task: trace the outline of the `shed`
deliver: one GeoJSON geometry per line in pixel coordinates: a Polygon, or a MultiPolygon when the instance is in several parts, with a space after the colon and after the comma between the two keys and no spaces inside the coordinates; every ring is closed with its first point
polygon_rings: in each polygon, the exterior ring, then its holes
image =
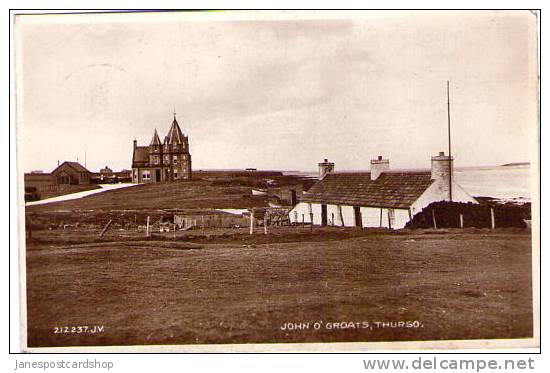
{"type": "Polygon", "coordinates": [[[55,184],[60,185],[77,185],[90,184],[91,176],[92,173],[83,166],[77,162],[65,161],[52,171],[51,174],[55,184]]]}

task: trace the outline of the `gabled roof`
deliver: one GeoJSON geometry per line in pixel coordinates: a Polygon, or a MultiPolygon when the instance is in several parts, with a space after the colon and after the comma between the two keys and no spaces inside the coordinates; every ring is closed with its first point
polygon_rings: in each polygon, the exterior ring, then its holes
{"type": "Polygon", "coordinates": [[[168,143],[171,144],[182,144],[184,141],[184,136],[175,117],[172,123],[172,124],[167,136],[168,138],[168,143]]]}
{"type": "Polygon", "coordinates": [[[338,204],[354,206],[361,206],[395,208],[409,208],[432,183],[431,172],[403,172],[389,171],[383,173],[375,180],[370,180],[370,172],[354,173],[335,173],[329,174],[312,186],[300,199],[303,202],[330,204],[338,204]]]}
{"type": "Polygon", "coordinates": [[[152,139],[150,145],[161,145],[161,143],[156,127],[154,133],[154,134],[152,139]]]}
{"type": "Polygon", "coordinates": [[[90,171],[86,169],[86,168],[77,162],[67,161],[65,161],[57,167],[51,172],[54,173],[59,169],[65,166],[65,165],[69,167],[75,171],[79,173],[90,173],[90,171]]]}
{"type": "Polygon", "coordinates": [[[146,146],[136,146],[134,149],[132,162],[132,166],[143,166],[148,164],[149,162],[149,148],[146,146]]]}

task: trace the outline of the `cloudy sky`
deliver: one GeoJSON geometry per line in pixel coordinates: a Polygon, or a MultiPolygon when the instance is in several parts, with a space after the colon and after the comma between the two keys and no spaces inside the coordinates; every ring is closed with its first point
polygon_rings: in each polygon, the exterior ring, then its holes
{"type": "Polygon", "coordinates": [[[156,127],[162,138],[168,131],[175,110],[183,132],[189,137],[194,169],[246,168],[300,170],[314,170],[323,157],[335,161],[337,169],[368,169],[369,159],[379,154],[389,158],[393,169],[429,167],[429,156],[447,148],[446,80],[450,80],[453,151],[457,166],[490,165],[530,160],[536,146],[537,112],[536,18],[529,12],[368,12],[268,13],[204,12],[91,15],[26,15],[16,18],[16,58],[18,118],[18,157],[20,169],[52,171],[58,160],[79,160],[84,163],[85,150],[88,169],[95,171],[108,164],[113,169],[131,168],[132,140],[147,146],[156,127]]]}

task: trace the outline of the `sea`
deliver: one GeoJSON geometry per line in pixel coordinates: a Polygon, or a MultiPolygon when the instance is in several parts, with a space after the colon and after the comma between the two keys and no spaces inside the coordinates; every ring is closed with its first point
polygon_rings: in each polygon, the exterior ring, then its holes
{"type": "MultiPolygon", "coordinates": [[[[519,204],[531,201],[531,185],[532,179],[531,172],[531,168],[529,164],[519,164],[517,165],[485,166],[477,167],[456,167],[454,174],[455,181],[467,192],[471,195],[477,197],[491,197],[504,202],[514,202],[519,204]]],[[[300,175],[314,177],[317,175],[313,172],[301,172],[291,171],[284,174],[300,175]]]]}
{"type": "Polygon", "coordinates": [[[470,167],[456,168],[454,174],[456,182],[472,196],[481,196],[492,197],[504,201],[510,201],[519,203],[531,201],[532,184],[531,167],[528,165],[512,165],[508,166],[478,167],[470,167]]]}

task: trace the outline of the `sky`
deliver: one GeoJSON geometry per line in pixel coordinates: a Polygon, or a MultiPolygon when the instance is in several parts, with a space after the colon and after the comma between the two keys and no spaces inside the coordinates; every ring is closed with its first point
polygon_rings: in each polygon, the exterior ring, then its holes
{"type": "Polygon", "coordinates": [[[431,156],[447,149],[447,104],[446,83],[450,81],[452,148],[456,166],[477,166],[532,161],[536,155],[538,122],[537,29],[535,16],[528,11],[482,11],[238,12],[234,11],[79,15],[22,15],[16,17],[15,50],[18,167],[23,171],[42,170],[48,172],[57,167],[57,161],[78,160],[93,172],[107,165],[115,170],[131,168],[133,140],[148,146],[156,127],[162,139],[168,133],[175,109],[180,127],[188,136],[194,169],[241,169],[314,170],[325,157],[336,164],[336,170],[367,170],[371,159],[379,155],[390,159],[391,168],[429,168],[431,156]]]}

